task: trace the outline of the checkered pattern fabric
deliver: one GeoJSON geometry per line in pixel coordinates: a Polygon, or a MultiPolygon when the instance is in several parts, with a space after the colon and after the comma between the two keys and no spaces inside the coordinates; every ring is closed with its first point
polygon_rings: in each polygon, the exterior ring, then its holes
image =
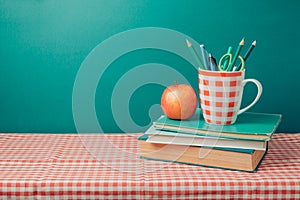
{"type": "Polygon", "coordinates": [[[0,134],[0,199],[243,199],[300,199],[300,133],[298,134],[275,134],[269,145],[269,150],[257,173],[251,173],[225,170],[180,164],[146,160],[139,158],[139,149],[137,139],[139,135],[119,134],[106,135],[102,134],[79,135],[75,134],[0,134]]]}
{"type": "Polygon", "coordinates": [[[207,123],[216,124],[231,124],[235,122],[237,115],[238,110],[239,112],[243,90],[242,83],[244,79],[244,71],[234,72],[233,73],[214,71],[207,71],[199,70],[199,80],[198,78],[199,86],[199,91],[200,101],[201,107],[203,111],[203,117],[207,123]]]}

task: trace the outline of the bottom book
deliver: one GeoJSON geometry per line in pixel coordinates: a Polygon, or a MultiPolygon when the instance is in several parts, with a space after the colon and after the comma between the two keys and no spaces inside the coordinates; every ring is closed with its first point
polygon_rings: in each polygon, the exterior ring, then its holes
{"type": "Polygon", "coordinates": [[[171,162],[181,163],[185,164],[196,165],[219,168],[242,171],[253,172],[257,171],[258,168],[265,155],[267,152],[267,148],[264,150],[239,149],[233,148],[217,148],[205,147],[182,145],[168,144],[150,143],[145,141],[148,139],[148,135],[139,136],[140,154],[141,158],[171,162]]]}

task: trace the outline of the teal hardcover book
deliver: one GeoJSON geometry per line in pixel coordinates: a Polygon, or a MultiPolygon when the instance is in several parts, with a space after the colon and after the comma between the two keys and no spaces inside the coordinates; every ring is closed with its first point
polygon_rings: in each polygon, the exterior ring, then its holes
{"type": "Polygon", "coordinates": [[[140,158],[147,159],[168,162],[172,162],[191,165],[195,165],[202,166],[225,169],[250,172],[255,172],[258,168],[263,159],[267,152],[268,147],[264,150],[238,149],[230,148],[214,148],[200,147],[180,145],[151,143],[147,142],[148,136],[145,134],[139,137],[140,154],[140,158]]]}
{"type": "Polygon", "coordinates": [[[154,127],[159,130],[164,130],[171,131],[188,134],[193,134],[201,136],[217,137],[224,138],[236,139],[247,140],[253,140],[268,141],[272,136],[279,124],[281,120],[281,114],[256,113],[248,112],[239,115],[235,123],[231,125],[215,125],[209,124],[205,122],[202,116],[201,109],[197,109],[195,115],[191,118],[187,120],[173,120],[163,115],[158,120],[153,123],[154,127]]]}

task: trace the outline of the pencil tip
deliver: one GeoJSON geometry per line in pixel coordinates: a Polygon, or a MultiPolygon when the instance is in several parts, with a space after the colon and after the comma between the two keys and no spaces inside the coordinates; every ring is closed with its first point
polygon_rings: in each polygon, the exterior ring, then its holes
{"type": "Polygon", "coordinates": [[[187,46],[190,47],[191,45],[190,41],[187,39],[186,40],[187,46]]]}
{"type": "Polygon", "coordinates": [[[256,46],[256,40],[254,40],[252,44],[252,45],[256,46]]]}
{"type": "Polygon", "coordinates": [[[240,43],[240,45],[244,45],[245,40],[243,39],[245,38],[243,38],[240,43]]]}

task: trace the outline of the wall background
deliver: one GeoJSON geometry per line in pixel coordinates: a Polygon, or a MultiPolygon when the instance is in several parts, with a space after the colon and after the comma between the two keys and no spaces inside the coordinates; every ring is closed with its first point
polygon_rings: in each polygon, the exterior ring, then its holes
{"type": "MultiPolygon", "coordinates": [[[[275,0],[264,0],[243,1],[233,0],[223,1],[213,0],[209,1],[195,0],[183,1],[165,0],[161,1],[145,0],[114,0],[110,1],[96,0],[81,1],[77,0],[27,0],[23,1],[13,0],[0,0],[0,132],[76,132],[72,112],[72,93],[74,81],[81,64],[88,54],[100,43],[109,37],[120,32],[139,27],[163,27],[181,32],[204,44],[218,59],[226,50],[228,45],[237,45],[242,37],[246,38],[245,52],[253,40],[257,40],[257,46],[247,62],[247,78],[256,78],[262,82],[264,90],[261,99],[250,111],[257,112],[282,113],[284,118],[277,132],[300,132],[299,113],[300,92],[299,75],[300,69],[299,65],[300,7],[300,2],[296,0],[283,1],[275,0]]],[[[120,132],[114,121],[109,108],[111,91],[116,80],[134,66],[145,63],[154,62],[165,64],[173,67],[190,79],[193,87],[197,89],[197,75],[189,63],[169,53],[152,49],[147,49],[132,52],[116,60],[109,68],[99,83],[96,95],[96,108],[100,123],[106,132],[120,132]]],[[[150,119],[145,114],[152,103],[159,103],[161,94],[164,88],[150,84],[142,87],[133,94],[129,107],[133,118],[137,124],[148,124],[150,119]]],[[[255,86],[246,86],[244,104],[248,103],[256,92],[255,86]]]]}

